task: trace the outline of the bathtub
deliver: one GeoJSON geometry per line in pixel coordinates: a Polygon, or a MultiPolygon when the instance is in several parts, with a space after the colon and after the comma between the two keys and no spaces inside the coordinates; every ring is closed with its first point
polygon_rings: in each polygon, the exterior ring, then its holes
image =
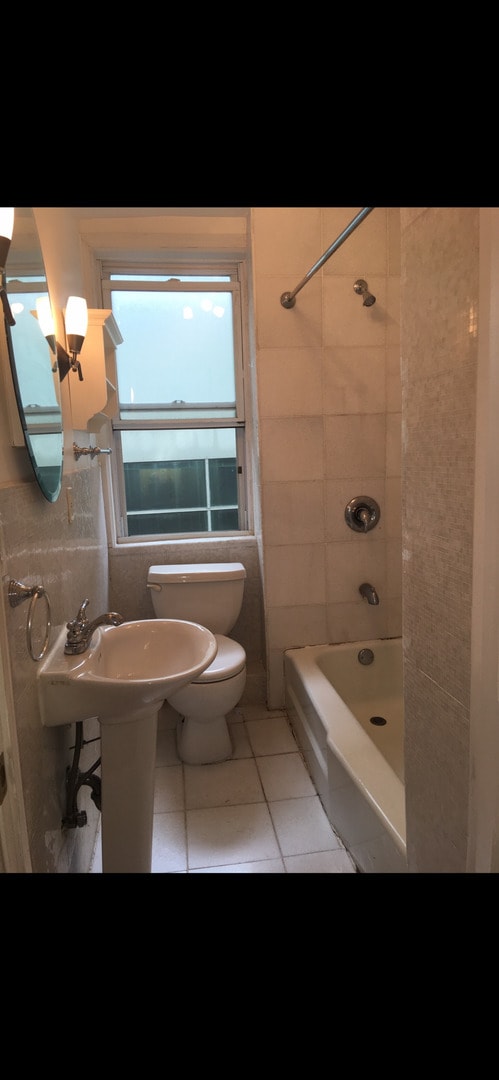
{"type": "Polygon", "coordinates": [[[350,853],[359,871],[381,873],[402,873],[407,872],[403,737],[402,638],[396,638],[331,645],[319,645],[287,650],[284,657],[286,707],[294,733],[330,822],[350,853]],[[359,658],[371,659],[371,663],[363,664],[359,658]]]}

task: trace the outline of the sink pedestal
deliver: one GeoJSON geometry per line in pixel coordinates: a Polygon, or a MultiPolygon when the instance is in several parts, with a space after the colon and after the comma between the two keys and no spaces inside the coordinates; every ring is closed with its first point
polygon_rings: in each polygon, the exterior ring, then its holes
{"type": "Polygon", "coordinates": [[[101,813],[102,865],[103,873],[151,873],[154,797],[154,788],[158,707],[138,719],[101,723],[101,813]]]}
{"type": "Polygon", "coordinates": [[[101,734],[101,795],[102,861],[104,873],[151,873],[154,805],[154,788],[158,713],[168,695],[189,683],[211,664],[217,654],[217,641],[214,634],[200,624],[174,619],[141,620],[111,624],[105,612],[82,652],[65,652],[68,624],[58,628],[55,642],[49,649],[37,672],[38,697],[42,724],[49,727],[78,723],[94,717],[98,717],[101,734]]]}

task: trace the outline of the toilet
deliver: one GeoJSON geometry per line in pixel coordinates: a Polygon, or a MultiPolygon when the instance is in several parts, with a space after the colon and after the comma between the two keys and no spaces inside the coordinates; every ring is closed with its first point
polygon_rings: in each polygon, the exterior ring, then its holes
{"type": "Polygon", "coordinates": [[[235,624],[241,611],[246,573],[244,566],[240,562],[218,563],[155,565],[148,569],[147,586],[151,591],[155,617],[182,619],[203,625],[215,635],[218,647],[216,658],[196,679],[167,698],[168,702],[180,715],[177,730],[177,750],[181,760],[190,764],[206,764],[231,759],[233,750],[226,716],[241,699],[246,683],[246,655],[243,647],[227,636],[235,624]]]}

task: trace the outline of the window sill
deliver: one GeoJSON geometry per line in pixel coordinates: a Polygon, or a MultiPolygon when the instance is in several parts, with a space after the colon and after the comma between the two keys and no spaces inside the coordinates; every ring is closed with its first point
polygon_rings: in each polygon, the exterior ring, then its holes
{"type": "Polygon", "coordinates": [[[184,547],[193,546],[210,546],[224,544],[233,544],[241,542],[255,541],[255,534],[249,531],[239,532],[240,533],[213,535],[204,535],[184,537],[166,538],[155,540],[134,539],[130,537],[119,539],[109,547],[115,552],[129,552],[144,549],[171,548],[180,546],[184,547]]]}

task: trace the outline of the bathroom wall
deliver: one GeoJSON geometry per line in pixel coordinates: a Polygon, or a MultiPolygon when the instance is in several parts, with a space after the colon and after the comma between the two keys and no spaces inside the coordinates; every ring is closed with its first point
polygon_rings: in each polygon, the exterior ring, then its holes
{"type": "MultiPolygon", "coordinates": [[[[478,350],[479,208],[402,208],[401,351],[402,355],[404,475],[402,509],[403,520],[404,666],[406,723],[405,748],[408,859],[410,871],[424,873],[465,872],[468,836],[471,646],[476,380],[478,350]]],[[[479,330],[486,337],[486,325],[479,330]]]]}
{"type": "Polygon", "coordinates": [[[281,293],[293,290],[358,213],[360,208],[259,207],[252,210],[252,241],[255,293],[257,370],[262,488],[262,529],[265,576],[265,616],[269,707],[283,706],[283,651],[288,647],[401,635],[401,528],[400,505],[401,449],[400,435],[401,413],[399,319],[400,238],[399,209],[375,208],[296,296],[295,307],[287,310],[280,303],[281,293]],[[382,510],[379,525],[366,535],[353,532],[346,525],[343,512],[349,500],[362,493],[374,497],[382,510]],[[380,606],[370,606],[359,596],[358,586],[367,579],[380,595],[380,606]],[[352,287],[358,278],[365,279],[377,302],[367,308],[352,287]]]}

